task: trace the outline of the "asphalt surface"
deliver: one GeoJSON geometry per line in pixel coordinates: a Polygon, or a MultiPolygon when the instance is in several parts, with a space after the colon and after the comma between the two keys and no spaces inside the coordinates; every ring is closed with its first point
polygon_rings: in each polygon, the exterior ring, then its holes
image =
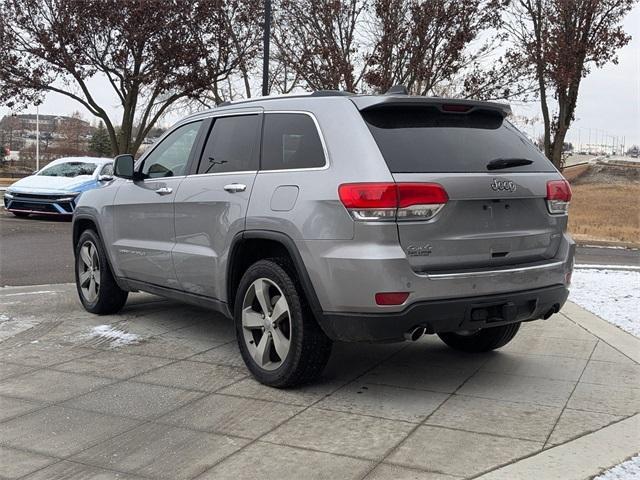
{"type": "MultiPolygon", "coordinates": [[[[17,218],[4,210],[0,210],[0,286],[8,285],[13,286],[66,283],[74,281],[73,267],[74,263],[71,241],[71,224],[69,220],[46,217],[17,218]]],[[[640,265],[640,250],[631,250],[618,248],[578,247],[576,264],[619,265],[640,265]]]]}
{"type": "Polygon", "coordinates": [[[0,286],[36,285],[74,282],[73,266],[74,262],[71,237],[71,224],[69,220],[46,217],[38,217],[18,218],[1,208],[0,213],[0,286]]]}

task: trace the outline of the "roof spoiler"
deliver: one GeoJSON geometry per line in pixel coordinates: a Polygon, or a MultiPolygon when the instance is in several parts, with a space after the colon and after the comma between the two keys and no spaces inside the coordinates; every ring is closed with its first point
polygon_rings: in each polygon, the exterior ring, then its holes
{"type": "Polygon", "coordinates": [[[489,111],[497,113],[503,117],[503,118],[511,114],[511,108],[509,104],[463,99],[455,99],[436,97],[410,96],[402,94],[392,93],[374,96],[358,96],[350,97],[350,99],[360,111],[370,110],[379,108],[409,106],[429,106],[434,107],[443,112],[450,113],[465,114],[474,111],[489,111]]]}

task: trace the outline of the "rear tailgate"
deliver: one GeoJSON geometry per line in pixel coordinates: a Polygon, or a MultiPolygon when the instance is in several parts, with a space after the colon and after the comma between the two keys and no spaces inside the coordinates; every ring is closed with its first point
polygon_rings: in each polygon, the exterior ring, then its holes
{"type": "Polygon", "coordinates": [[[557,179],[557,174],[514,174],[507,176],[494,176],[478,173],[468,174],[393,174],[396,182],[435,182],[441,184],[449,194],[449,201],[436,217],[429,221],[398,222],[399,239],[415,271],[461,270],[471,268],[493,267],[527,263],[553,258],[559,248],[567,217],[548,214],[545,200],[547,180],[557,179]],[[494,180],[513,183],[515,191],[494,191],[491,187],[494,180]]]}
{"type": "Polygon", "coordinates": [[[427,272],[490,268],[543,261],[554,257],[558,249],[566,223],[566,215],[550,215],[546,206],[547,182],[562,178],[554,167],[529,140],[504,118],[508,110],[496,104],[425,99],[424,103],[390,102],[367,106],[362,110],[362,114],[396,182],[428,182],[442,184],[450,199],[441,211],[431,220],[397,222],[400,241],[414,270],[427,272]]]}

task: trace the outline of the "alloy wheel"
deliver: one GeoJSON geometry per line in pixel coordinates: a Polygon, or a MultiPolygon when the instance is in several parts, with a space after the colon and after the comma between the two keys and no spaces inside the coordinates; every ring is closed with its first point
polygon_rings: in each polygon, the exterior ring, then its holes
{"type": "Polygon", "coordinates": [[[97,300],[100,286],[100,264],[97,249],[94,243],[90,241],[86,241],[80,249],[80,253],[78,257],[78,281],[83,296],[88,302],[92,303],[97,300]]]}
{"type": "Polygon", "coordinates": [[[273,281],[266,278],[259,278],[250,285],[245,295],[242,307],[242,322],[243,336],[249,353],[259,367],[266,370],[274,370],[280,367],[287,357],[291,346],[292,325],[290,308],[282,291],[273,281]]]}

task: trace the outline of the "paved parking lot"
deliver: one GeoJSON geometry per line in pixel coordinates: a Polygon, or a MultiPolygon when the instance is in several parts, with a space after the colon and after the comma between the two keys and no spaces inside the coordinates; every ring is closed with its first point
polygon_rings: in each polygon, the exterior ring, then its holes
{"type": "MultiPolygon", "coordinates": [[[[207,311],[143,294],[132,295],[122,315],[97,317],[82,311],[72,285],[0,288],[0,478],[57,479],[163,478],[234,479],[444,479],[471,478],[491,471],[492,478],[587,478],[580,469],[592,473],[621,461],[638,450],[638,423],[627,426],[640,410],[640,367],[637,356],[614,349],[616,331],[603,341],[573,321],[585,313],[575,306],[547,321],[525,325],[515,340],[501,351],[480,355],[457,354],[432,337],[413,343],[382,345],[337,345],[321,383],[299,389],[277,390],[259,385],[250,378],[240,359],[230,322],[207,311]],[[541,474],[539,461],[549,460],[566,475],[551,477],[541,474]],[[612,440],[588,448],[591,436],[609,433],[612,440]],[[522,476],[518,469],[534,473],[522,476]]],[[[633,350],[637,338],[623,338],[633,350]]]]}

